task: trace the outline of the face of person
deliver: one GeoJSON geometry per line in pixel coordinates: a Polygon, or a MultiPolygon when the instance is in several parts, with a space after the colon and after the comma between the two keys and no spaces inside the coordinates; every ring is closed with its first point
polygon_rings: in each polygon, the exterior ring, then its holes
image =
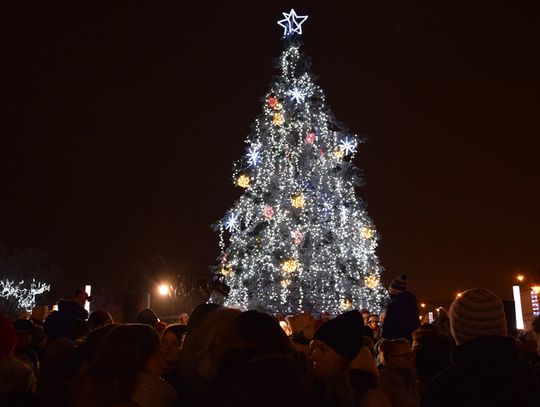
{"type": "Polygon", "coordinates": [[[148,375],[155,377],[160,377],[165,371],[167,367],[167,362],[166,362],[160,349],[158,349],[150,358],[147,363],[145,371],[148,375]]]}
{"type": "Polygon", "coordinates": [[[169,364],[176,360],[177,356],[181,349],[182,345],[182,340],[178,338],[175,334],[169,331],[163,337],[161,341],[161,352],[165,361],[169,364]]]}
{"type": "Polygon", "coordinates": [[[321,379],[331,379],[340,375],[347,369],[348,361],[337,353],[323,342],[316,339],[310,342],[311,354],[311,359],[313,366],[315,376],[321,379]]]}
{"type": "Polygon", "coordinates": [[[396,368],[409,369],[414,368],[414,362],[411,351],[411,346],[405,341],[396,341],[384,356],[385,365],[396,368]]]}
{"type": "Polygon", "coordinates": [[[371,319],[369,322],[369,327],[374,330],[378,328],[378,321],[374,319],[371,319]]]}

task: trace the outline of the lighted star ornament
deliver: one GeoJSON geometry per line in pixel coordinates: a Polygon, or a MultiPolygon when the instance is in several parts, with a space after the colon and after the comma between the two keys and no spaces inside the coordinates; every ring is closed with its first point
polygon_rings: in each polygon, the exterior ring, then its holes
{"type": "Polygon", "coordinates": [[[293,88],[293,89],[287,92],[287,94],[291,96],[291,100],[293,100],[297,103],[299,103],[303,102],[306,96],[306,94],[299,89],[297,88],[293,88]]]}
{"type": "Polygon", "coordinates": [[[283,12],[285,19],[280,20],[276,23],[284,28],[284,36],[292,35],[293,33],[302,34],[302,30],[301,25],[307,20],[308,16],[298,16],[294,10],[295,9],[291,9],[290,13],[283,12]]]}

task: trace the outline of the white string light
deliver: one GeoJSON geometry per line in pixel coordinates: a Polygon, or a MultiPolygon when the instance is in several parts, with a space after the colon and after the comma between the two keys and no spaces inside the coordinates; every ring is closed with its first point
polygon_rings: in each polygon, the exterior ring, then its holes
{"type": "Polygon", "coordinates": [[[35,296],[50,290],[50,285],[32,280],[29,287],[22,280],[18,283],[5,279],[3,280],[0,280],[0,297],[8,299],[11,298],[15,300],[19,308],[30,311],[35,307],[35,296]]]}

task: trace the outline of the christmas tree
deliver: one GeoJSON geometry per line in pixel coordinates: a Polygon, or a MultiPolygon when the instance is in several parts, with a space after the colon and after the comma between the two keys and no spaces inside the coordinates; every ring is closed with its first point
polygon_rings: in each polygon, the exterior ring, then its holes
{"type": "Polygon", "coordinates": [[[323,90],[315,84],[308,59],[301,53],[299,39],[306,16],[299,16],[293,10],[277,23],[284,28],[284,50],[278,61],[281,74],[274,79],[263,101],[263,109],[246,140],[246,155],[234,165],[233,181],[244,193],[216,226],[220,234],[220,271],[231,289],[225,305],[263,310],[275,314],[306,312],[336,314],[352,308],[379,311],[386,294],[380,283],[381,266],[375,253],[378,237],[373,223],[366,212],[364,203],[356,196],[355,189],[361,182],[359,171],[352,163],[360,139],[337,122],[326,104],[323,90]]]}

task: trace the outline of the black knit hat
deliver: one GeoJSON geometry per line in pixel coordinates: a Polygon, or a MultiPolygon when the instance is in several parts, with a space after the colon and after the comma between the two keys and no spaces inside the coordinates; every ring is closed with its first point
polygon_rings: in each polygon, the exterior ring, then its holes
{"type": "Polygon", "coordinates": [[[323,342],[341,356],[350,361],[354,359],[363,345],[363,332],[364,324],[362,316],[359,311],[353,310],[340,315],[323,324],[315,333],[314,338],[323,342]]]}
{"type": "Polygon", "coordinates": [[[391,283],[389,289],[389,293],[392,295],[396,295],[402,292],[407,291],[408,287],[407,278],[407,274],[403,274],[398,277],[394,278],[391,283]]]}

